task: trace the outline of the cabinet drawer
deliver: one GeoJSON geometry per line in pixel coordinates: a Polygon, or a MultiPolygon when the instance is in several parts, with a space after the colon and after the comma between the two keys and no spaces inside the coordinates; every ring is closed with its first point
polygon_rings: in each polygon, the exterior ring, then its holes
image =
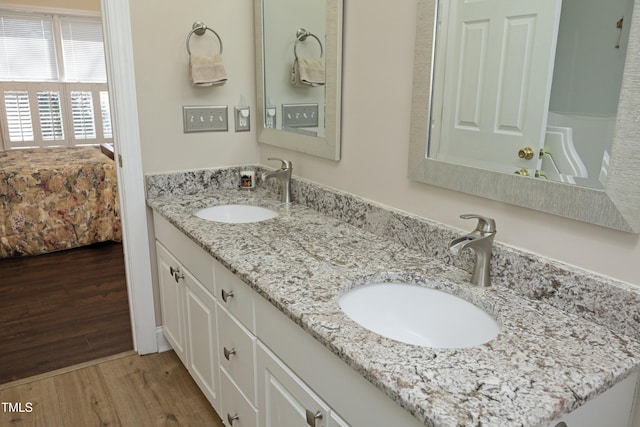
{"type": "Polygon", "coordinates": [[[215,278],[217,293],[216,297],[220,304],[232,314],[250,331],[255,334],[255,321],[254,292],[249,286],[228,270],[221,264],[214,260],[215,278]]]}
{"type": "Polygon", "coordinates": [[[160,215],[154,211],[153,216],[156,239],[160,241],[168,251],[182,263],[209,292],[215,294],[214,286],[213,259],[208,253],[160,215]]]}
{"type": "Polygon", "coordinates": [[[255,368],[255,348],[256,340],[254,336],[242,326],[225,310],[219,307],[217,311],[218,312],[219,338],[219,355],[220,365],[223,369],[233,380],[251,403],[255,405],[256,399],[255,368]]]}
{"type": "Polygon", "coordinates": [[[222,395],[222,414],[220,414],[224,422],[227,427],[257,427],[257,412],[254,408],[245,398],[236,386],[223,371],[221,374],[221,384],[224,391],[222,395]]]}

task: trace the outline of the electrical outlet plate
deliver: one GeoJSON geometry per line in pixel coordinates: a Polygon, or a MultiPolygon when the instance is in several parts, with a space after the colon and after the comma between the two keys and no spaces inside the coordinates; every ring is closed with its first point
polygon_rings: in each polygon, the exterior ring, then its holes
{"type": "Polygon", "coordinates": [[[228,106],[183,106],[183,117],[184,133],[197,132],[220,131],[228,131],[228,106]]]}
{"type": "Polygon", "coordinates": [[[234,107],[235,123],[235,132],[241,132],[250,130],[250,107],[246,106],[234,107]]]}
{"type": "Polygon", "coordinates": [[[282,123],[283,127],[295,128],[296,127],[318,127],[318,104],[283,104],[282,107],[283,112],[282,117],[282,123]]]}

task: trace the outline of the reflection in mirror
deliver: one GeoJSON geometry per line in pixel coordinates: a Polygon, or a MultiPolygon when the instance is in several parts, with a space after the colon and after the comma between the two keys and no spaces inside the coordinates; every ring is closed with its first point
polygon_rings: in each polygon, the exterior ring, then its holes
{"type": "Polygon", "coordinates": [[[433,104],[440,107],[432,109],[432,126],[429,139],[429,156],[435,159],[507,173],[513,173],[604,189],[628,42],[633,0],[588,1],[580,0],[541,0],[537,2],[493,0],[470,2],[441,0],[438,6],[433,104]]]}
{"type": "Polygon", "coordinates": [[[301,2],[297,0],[256,0],[256,49],[258,84],[258,105],[260,121],[259,138],[261,142],[336,160],[340,154],[339,124],[340,112],[340,85],[342,0],[317,0],[301,2]]]}
{"type": "Polygon", "coordinates": [[[418,0],[409,172],[410,179],[629,232],[640,233],[640,151],[638,147],[640,139],[640,84],[640,8],[635,0],[608,2],[563,0],[560,15],[559,0],[543,0],[539,2],[506,2],[511,6],[524,3],[525,9],[501,14],[499,6],[505,0],[481,0],[470,2],[455,0],[418,0]],[[482,16],[488,10],[506,25],[498,31],[489,31],[492,17],[482,16]],[[553,52],[544,62],[535,47],[543,43],[553,52]],[[488,159],[481,156],[490,150],[481,145],[497,143],[506,149],[493,151],[488,159]],[[547,5],[548,9],[536,11],[526,9],[530,3],[547,5]],[[476,142],[473,134],[482,134],[485,141],[476,142]],[[537,130],[527,137],[528,123],[537,130]],[[549,24],[532,23],[538,16],[549,24]],[[590,14],[587,7],[604,7],[590,14]],[[490,165],[499,155],[508,158],[490,165]],[[536,110],[528,101],[536,98],[536,110]],[[437,44],[433,41],[438,21],[437,44]],[[517,137],[521,140],[515,143],[507,137],[517,137]],[[578,16],[571,11],[577,8],[582,13],[578,16]],[[535,34],[545,27],[545,34],[535,34]]]}

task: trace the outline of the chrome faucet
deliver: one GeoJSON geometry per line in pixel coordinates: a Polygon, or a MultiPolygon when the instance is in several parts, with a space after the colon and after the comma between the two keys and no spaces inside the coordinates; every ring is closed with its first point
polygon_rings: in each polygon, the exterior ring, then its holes
{"type": "Polygon", "coordinates": [[[265,172],[261,175],[263,182],[270,178],[275,178],[280,182],[281,186],[281,201],[285,203],[291,203],[291,186],[292,164],[290,161],[277,158],[268,158],[268,160],[279,160],[282,164],[280,169],[270,172],[265,172]]]}
{"type": "Polygon", "coordinates": [[[472,284],[482,287],[487,287],[491,285],[490,278],[490,261],[491,257],[493,240],[496,233],[496,225],[493,219],[473,214],[465,214],[460,216],[462,219],[478,219],[478,223],[476,229],[467,235],[452,240],[449,245],[449,249],[453,255],[457,255],[463,250],[469,248],[475,253],[476,257],[475,263],[471,279],[472,284]]]}

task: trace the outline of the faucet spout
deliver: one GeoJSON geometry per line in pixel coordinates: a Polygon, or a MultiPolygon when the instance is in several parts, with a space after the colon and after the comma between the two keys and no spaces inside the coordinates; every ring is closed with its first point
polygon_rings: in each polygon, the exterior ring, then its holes
{"type": "Polygon", "coordinates": [[[457,238],[452,240],[449,245],[449,249],[451,253],[455,256],[459,255],[459,254],[462,250],[466,248],[472,240],[474,239],[469,236],[462,236],[464,237],[457,238]]]}
{"type": "Polygon", "coordinates": [[[495,220],[475,215],[462,215],[461,217],[465,219],[475,218],[479,220],[478,225],[474,231],[464,236],[452,240],[449,245],[449,249],[455,257],[462,251],[468,248],[472,250],[476,257],[471,279],[472,284],[482,287],[487,287],[491,285],[490,278],[490,263],[493,240],[496,232],[495,225],[495,220]]]}
{"type": "Polygon", "coordinates": [[[281,201],[284,203],[291,203],[291,179],[292,171],[293,167],[291,162],[287,160],[272,158],[268,158],[268,160],[280,160],[282,164],[281,168],[277,170],[273,171],[265,172],[261,175],[262,181],[265,182],[271,178],[276,179],[280,183],[281,201]]]}

